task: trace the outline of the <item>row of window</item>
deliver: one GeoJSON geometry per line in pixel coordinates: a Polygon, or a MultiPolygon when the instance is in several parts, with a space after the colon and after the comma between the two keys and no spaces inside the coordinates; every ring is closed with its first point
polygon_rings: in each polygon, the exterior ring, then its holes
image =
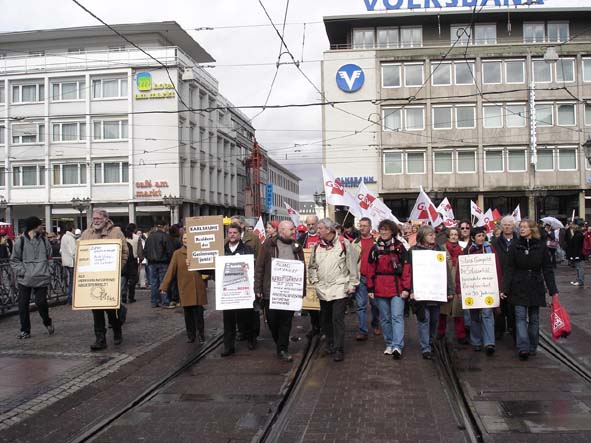
{"type": "MultiPolygon", "coordinates": [[[[94,184],[117,184],[128,183],[129,179],[129,166],[127,162],[102,162],[98,163],[94,163],[94,184]]],[[[70,185],[82,185],[87,183],[87,167],[85,163],[78,163],[76,164],[59,164],[53,165],[52,181],[53,185],[59,186],[70,185]]],[[[12,167],[12,185],[15,187],[32,187],[45,185],[45,166],[41,165],[25,165],[12,167]]],[[[6,186],[6,169],[2,167],[0,170],[0,187],[6,186]]]]}
{"type": "MultiPolygon", "coordinates": [[[[484,172],[489,173],[516,172],[526,172],[528,168],[528,150],[521,148],[486,148],[484,152],[484,172]]],[[[456,150],[438,149],[432,156],[432,169],[434,174],[465,173],[477,173],[477,150],[456,150]]],[[[383,170],[385,175],[418,174],[425,174],[427,170],[427,156],[425,151],[388,151],[383,154],[383,170]]],[[[577,151],[576,147],[562,147],[558,148],[546,147],[537,150],[536,171],[574,171],[578,170],[577,151]]]]}
{"type": "MultiPolygon", "coordinates": [[[[128,120],[117,120],[95,120],[92,122],[93,128],[92,139],[96,141],[116,141],[128,139],[128,120]]],[[[68,121],[70,122],[57,122],[51,124],[51,138],[52,142],[85,142],[87,137],[87,132],[86,123],[82,122],[68,121]]],[[[45,124],[39,123],[16,123],[11,126],[12,132],[11,145],[33,144],[45,143],[45,124]]],[[[0,125],[0,145],[6,144],[6,128],[0,125]]]]}
{"type": "MultiPolygon", "coordinates": [[[[87,87],[85,80],[65,80],[57,82],[50,82],[50,88],[51,94],[48,99],[53,102],[85,100],[86,96],[87,87]]],[[[92,80],[92,99],[100,100],[103,99],[116,99],[128,97],[128,83],[127,78],[111,78],[107,79],[96,79],[92,80]]],[[[28,83],[11,84],[10,88],[11,94],[10,96],[12,104],[18,104],[37,103],[45,101],[45,86],[43,80],[36,80],[28,83]]],[[[0,82],[0,103],[6,103],[6,94],[4,82],[0,82]]]]}
{"type": "MultiPolygon", "coordinates": [[[[395,48],[410,48],[423,46],[423,30],[421,26],[403,26],[399,27],[355,28],[352,32],[352,49],[395,48]]],[[[497,45],[497,23],[479,23],[474,25],[460,24],[450,25],[450,45],[497,45]]],[[[569,41],[570,35],[569,22],[561,21],[550,21],[546,22],[523,22],[523,43],[557,43],[569,41]]]]}
{"type": "MultiPolygon", "coordinates": [[[[525,103],[508,103],[504,104],[486,104],[482,106],[482,127],[487,129],[504,128],[525,128],[527,124],[527,107],[525,103]]],[[[431,123],[434,130],[451,129],[472,129],[476,127],[476,106],[472,104],[458,104],[454,105],[431,105],[432,119],[431,123]]],[[[384,131],[418,131],[425,130],[425,106],[410,106],[406,107],[392,107],[384,108],[382,118],[384,131]]],[[[576,103],[550,102],[540,102],[535,105],[535,119],[537,127],[567,126],[577,126],[576,103]]],[[[591,105],[585,104],[585,125],[591,125],[591,105]]]]}
{"type": "MultiPolygon", "coordinates": [[[[431,71],[430,80],[432,86],[469,85],[473,85],[476,74],[475,61],[431,61],[431,71]]],[[[525,59],[508,59],[506,60],[482,60],[481,76],[483,84],[495,85],[502,84],[523,84],[526,80],[525,59]]],[[[420,62],[410,62],[406,63],[382,63],[382,88],[393,88],[422,86],[424,82],[424,64],[420,62]]],[[[532,77],[535,83],[571,83],[575,81],[575,58],[561,58],[555,63],[549,63],[541,59],[532,60],[532,77]]],[[[583,80],[591,83],[591,59],[585,58],[583,62],[583,80]]]]}

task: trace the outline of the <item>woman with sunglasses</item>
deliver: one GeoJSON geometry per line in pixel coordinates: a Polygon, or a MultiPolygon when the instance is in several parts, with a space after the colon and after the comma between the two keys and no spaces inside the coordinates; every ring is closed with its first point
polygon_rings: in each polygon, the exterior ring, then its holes
{"type": "Polygon", "coordinates": [[[464,249],[467,247],[470,242],[470,234],[472,227],[471,223],[467,220],[461,220],[459,226],[459,240],[458,242],[460,246],[464,249]]]}

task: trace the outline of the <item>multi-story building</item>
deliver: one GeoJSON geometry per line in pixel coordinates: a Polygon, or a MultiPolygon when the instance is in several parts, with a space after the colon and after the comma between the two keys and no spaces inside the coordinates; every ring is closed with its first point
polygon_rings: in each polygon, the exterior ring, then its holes
{"type": "Polygon", "coordinates": [[[175,22],[116,25],[116,30],[138,46],[133,46],[104,26],[0,34],[0,194],[8,203],[5,217],[18,227],[27,216],[37,215],[55,230],[60,221],[79,219],[84,226],[89,207],[107,208],[116,223],[136,222],[141,226],[151,226],[156,217],[171,217],[174,222],[191,215],[243,213],[246,172],[241,160],[246,156],[255,132],[247,117],[235,109],[225,110],[232,105],[219,93],[217,80],[198,66],[215,60],[175,22]]]}
{"type": "Polygon", "coordinates": [[[323,90],[327,100],[346,103],[323,107],[324,164],[349,187],[355,188],[361,178],[376,178],[368,187],[379,194],[400,218],[408,217],[421,185],[437,202],[445,196],[449,198],[457,216],[466,217],[470,215],[470,200],[478,201],[482,208],[497,208],[505,214],[520,204],[523,215],[539,217],[543,214],[570,217],[574,209],[581,216],[590,215],[590,206],[584,204],[591,194],[590,166],[582,147],[591,132],[591,36],[588,25],[591,18],[591,8],[551,8],[532,5],[527,7],[441,8],[374,12],[349,16],[327,17],[324,21],[331,49],[325,52],[322,65],[323,90]],[[335,143],[327,141],[335,132],[347,130],[351,134],[335,143]]]}

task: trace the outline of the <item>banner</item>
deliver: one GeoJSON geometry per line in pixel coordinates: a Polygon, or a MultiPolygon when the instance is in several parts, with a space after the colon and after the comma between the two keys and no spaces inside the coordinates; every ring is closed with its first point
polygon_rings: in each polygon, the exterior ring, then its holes
{"type": "Polygon", "coordinates": [[[305,264],[298,260],[293,260],[273,259],[271,269],[270,305],[270,309],[274,309],[292,311],[300,311],[302,308],[302,300],[304,292],[304,276],[305,264]]]}
{"type": "MultiPolygon", "coordinates": [[[[302,302],[302,310],[320,310],[320,306],[319,299],[316,293],[315,287],[306,282],[306,293],[304,298],[302,302]]],[[[313,248],[303,249],[304,253],[305,265],[308,266],[313,248]]]]}
{"type": "Polygon", "coordinates": [[[216,260],[215,269],[216,310],[245,309],[253,308],[253,304],[255,299],[254,288],[254,255],[236,255],[234,256],[218,256],[216,260]]]}
{"type": "Polygon", "coordinates": [[[261,216],[259,216],[259,218],[255,226],[254,227],[253,232],[258,238],[261,244],[266,240],[266,235],[265,226],[264,224],[261,216]]]}
{"type": "Polygon", "coordinates": [[[463,255],[459,256],[459,269],[462,298],[462,305],[463,309],[471,309],[494,308],[499,306],[499,293],[496,262],[495,254],[491,253],[483,254],[463,255]]]}
{"type": "Polygon", "coordinates": [[[77,247],[75,267],[72,308],[76,310],[107,309],[120,309],[121,287],[120,281],[121,275],[121,263],[122,241],[117,239],[105,239],[103,240],[82,240],[78,242],[77,247]]]}
{"type": "Polygon", "coordinates": [[[289,215],[296,228],[300,225],[301,222],[301,218],[299,213],[286,202],[284,202],[284,204],[289,215]]]}
{"type": "Polygon", "coordinates": [[[187,229],[187,240],[188,257],[190,261],[189,270],[193,271],[198,270],[210,270],[215,269],[215,263],[217,256],[224,256],[224,239],[223,216],[212,216],[192,217],[186,219],[187,229]]]}
{"type": "Polygon", "coordinates": [[[447,302],[447,270],[446,255],[445,251],[415,250],[412,253],[413,292],[416,301],[426,301],[447,302]]]}
{"type": "Polygon", "coordinates": [[[322,169],[323,173],[324,187],[327,203],[337,206],[347,206],[350,213],[357,217],[362,217],[362,211],[356,198],[351,195],[339,181],[340,180],[334,178],[330,172],[323,166],[322,169]]]}
{"type": "Polygon", "coordinates": [[[427,194],[426,194],[421,185],[419,195],[413,208],[410,215],[409,220],[427,222],[431,223],[432,227],[436,227],[440,225],[443,221],[436,208],[427,194]]]}
{"type": "Polygon", "coordinates": [[[520,206],[519,203],[513,212],[512,215],[517,223],[519,223],[521,220],[521,215],[520,206]]]}

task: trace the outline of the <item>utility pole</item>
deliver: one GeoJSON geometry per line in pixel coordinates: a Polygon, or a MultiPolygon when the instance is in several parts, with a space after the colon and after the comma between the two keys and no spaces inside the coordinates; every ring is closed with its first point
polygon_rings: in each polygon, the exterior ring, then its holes
{"type": "Polygon", "coordinates": [[[537,124],[536,109],[535,105],[536,101],[535,84],[533,79],[531,79],[529,87],[529,113],[530,117],[529,121],[530,125],[530,164],[529,185],[528,208],[529,217],[534,219],[537,217],[536,210],[535,182],[536,178],[537,152],[537,124]]]}

